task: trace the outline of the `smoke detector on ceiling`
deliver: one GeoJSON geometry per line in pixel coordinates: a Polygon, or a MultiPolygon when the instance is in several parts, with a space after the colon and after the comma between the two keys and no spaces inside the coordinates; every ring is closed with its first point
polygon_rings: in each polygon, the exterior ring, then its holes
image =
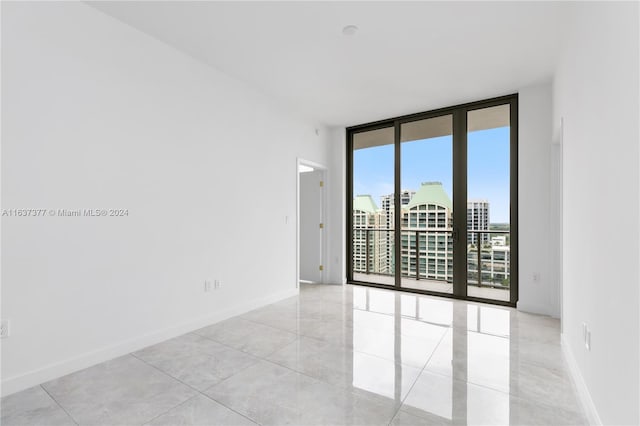
{"type": "Polygon", "coordinates": [[[343,35],[348,36],[352,36],[356,34],[358,30],[358,27],[354,25],[348,25],[344,27],[342,31],[343,35]]]}

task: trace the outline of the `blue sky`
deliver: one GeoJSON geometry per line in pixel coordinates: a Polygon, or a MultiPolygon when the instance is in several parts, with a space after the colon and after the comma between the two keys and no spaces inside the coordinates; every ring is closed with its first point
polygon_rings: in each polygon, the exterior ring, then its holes
{"type": "MultiPolygon", "coordinates": [[[[468,133],[468,199],[487,199],[490,203],[490,219],[492,223],[509,223],[509,127],[503,127],[468,133]]],[[[422,140],[402,143],[402,157],[401,188],[417,190],[422,182],[431,181],[441,181],[447,193],[452,198],[452,136],[446,136],[422,140]]],[[[380,207],[380,196],[393,193],[394,185],[394,170],[393,144],[384,146],[355,150],[354,155],[354,195],[370,194],[380,207]]]]}

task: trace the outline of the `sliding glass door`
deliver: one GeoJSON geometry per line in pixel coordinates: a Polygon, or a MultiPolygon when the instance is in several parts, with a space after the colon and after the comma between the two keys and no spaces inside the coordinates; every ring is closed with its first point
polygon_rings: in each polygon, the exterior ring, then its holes
{"type": "Polygon", "coordinates": [[[510,249],[511,243],[510,206],[510,104],[488,107],[467,111],[467,287],[467,295],[474,297],[503,301],[510,301],[511,274],[510,269],[510,249]]]}
{"type": "Polygon", "coordinates": [[[356,195],[352,204],[352,271],[354,280],[380,284],[395,285],[395,266],[394,257],[395,237],[393,221],[395,208],[393,198],[395,158],[394,145],[394,128],[390,126],[354,134],[352,140],[352,152],[353,188],[356,195]]]}
{"type": "Polygon", "coordinates": [[[349,282],[466,299],[487,301],[514,306],[517,300],[517,95],[504,97],[347,128],[348,260],[347,276],[349,282]]]}
{"type": "Polygon", "coordinates": [[[452,200],[453,190],[452,148],[453,144],[453,115],[448,114],[440,116],[400,123],[401,160],[400,175],[401,195],[401,275],[400,286],[405,288],[453,294],[453,204],[452,200]]]}

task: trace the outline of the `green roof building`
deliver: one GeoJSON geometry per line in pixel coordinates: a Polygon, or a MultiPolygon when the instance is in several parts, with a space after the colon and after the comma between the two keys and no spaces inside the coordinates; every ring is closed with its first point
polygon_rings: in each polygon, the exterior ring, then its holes
{"type": "Polygon", "coordinates": [[[422,204],[432,204],[442,206],[452,211],[452,202],[451,200],[445,191],[441,182],[424,182],[406,207],[410,208],[422,204]]]}
{"type": "Polygon", "coordinates": [[[389,270],[386,252],[388,247],[388,232],[381,231],[380,228],[386,227],[386,216],[384,211],[378,208],[371,195],[357,195],[353,201],[353,269],[354,273],[360,273],[389,274],[389,270]]]}
{"type": "Polygon", "coordinates": [[[401,272],[403,276],[416,279],[424,279],[451,282],[453,275],[453,243],[451,234],[452,226],[452,202],[445,191],[441,182],[424,182],[407,205],[402,210],[402,221],[401,246],[402,250],[401,267],[401,272]]]}
{"type": "Polygon", "coordinates": [[[377,212],[378,208],[375,203],[371,195],[359,195],[354,199],[353,206],[354,211],[358,210],[364,212],[372,214],[377,212]]]}

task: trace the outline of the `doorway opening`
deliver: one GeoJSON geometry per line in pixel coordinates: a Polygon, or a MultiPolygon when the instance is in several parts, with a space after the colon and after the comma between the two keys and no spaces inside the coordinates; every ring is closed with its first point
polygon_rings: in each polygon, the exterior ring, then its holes
{"type": "Polygon", "coordinates": [[[298,263],[297,283],[326,283],[326,266],[325,257],[326,243],[325,239],[326,231],[325,221],[326,213],[325,207],[326,201],[326,167],[307,160],[297,159],[297,180],[298,184],[297,209],[297,253],[298,263]]]}

